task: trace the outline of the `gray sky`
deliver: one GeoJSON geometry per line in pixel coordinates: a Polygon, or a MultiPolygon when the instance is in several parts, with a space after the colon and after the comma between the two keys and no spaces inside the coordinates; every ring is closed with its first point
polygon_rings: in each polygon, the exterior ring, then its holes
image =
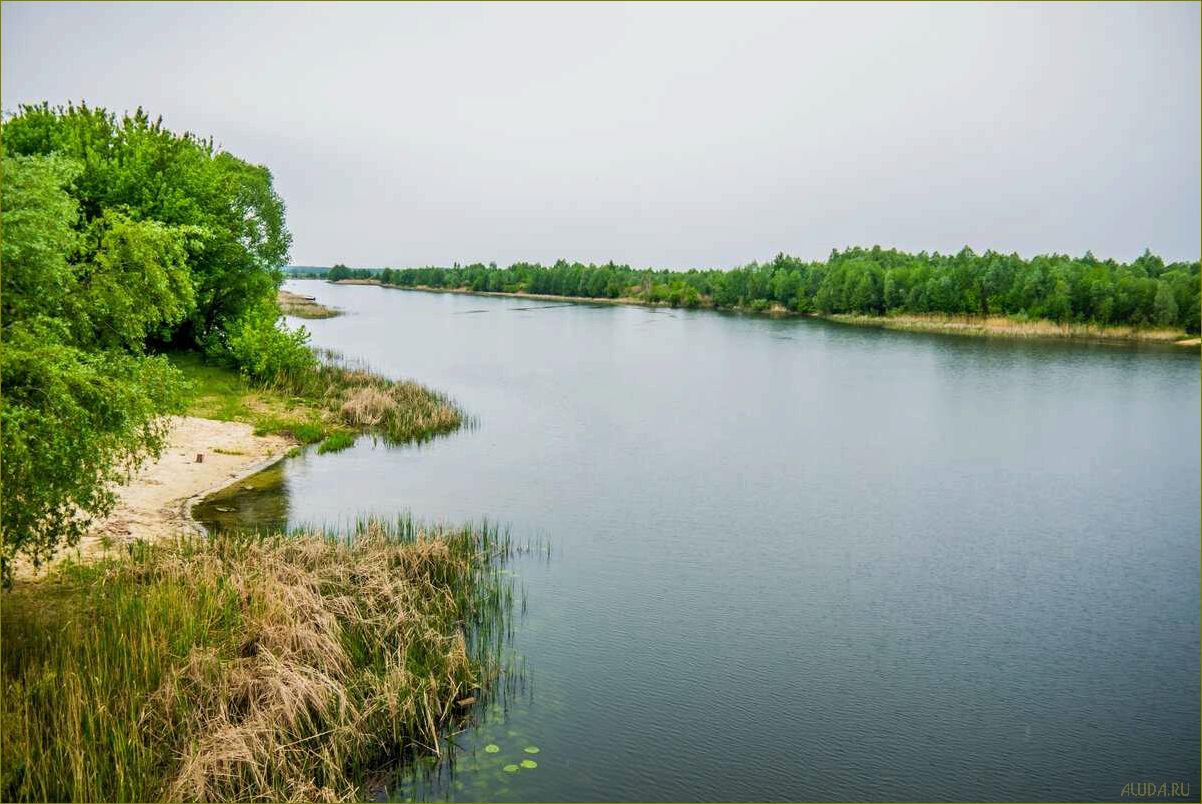
{"type": "Polygon", "coordinates": [[[21,102],[81,100],[120,111],[142,106],[175,128],[214,136],[228,151],[271,167],[288,208],[295,264],[409,265],[567,258],[671,267],[726,267],[783,252],[823,259],[832,247],[879,244],[913,250],[1067,251],[1129,260],[1148,246],[1168,259],[1198,259],[1200,250],[1200,20],[1198,3],[1017,5],[787,4],[551,5],[39,3],[4,2],[2,8],[0,102],[11,111],[21,102]]]}

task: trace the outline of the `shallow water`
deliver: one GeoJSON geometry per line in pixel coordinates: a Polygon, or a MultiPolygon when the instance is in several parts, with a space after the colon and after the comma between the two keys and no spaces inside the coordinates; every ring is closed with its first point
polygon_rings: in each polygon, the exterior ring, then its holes
{"type": "Polygon", "coordinates": [[[456,398],[479,426],[418,446],[394,448],[365,437],[345,453],[301,456],[221,502],[240,523],[340,523],[369,512],[454,521],[487,517],[509,523],[516,537],[546,537],[553,558],[516,562],[529,607],[514,641],[529,666],[528,689],[461,736],[455,769],[393,787],[394,797],[524,800],[1118,799],[1127,782],[1184,783],[1196,801],[1199,789],[1199,355],[1169,348],[997,340],[894,332],[815,321],[439,294],[292,281],[297,290],[348,311],[338,318],[305,322],[317,346],[334,348],[390,376],[415,378],[456,398]],[[538,767],[503,771],[526,758],[538,767]]]}

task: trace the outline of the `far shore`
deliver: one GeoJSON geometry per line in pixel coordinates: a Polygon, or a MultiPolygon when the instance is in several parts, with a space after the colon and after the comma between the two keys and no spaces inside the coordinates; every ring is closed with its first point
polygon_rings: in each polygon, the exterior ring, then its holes
{"type": "MultiPolygon", "coordinates": [[[[1069,339],[1093,341],[1115,341],[1170,344],[1186,347],[1198,347],[1202,341],[1180,329],[1148,328],[1072,323],[1063,324],[1044,319],[1021,321],[1002,316],[964,316],[899,314],[882,316],[835,314],[800,313],[775,305],[765,310],[732,309],[733,312],[781,317],[808,317],[861,326],[872,326],[890,329],[986,337],[1053,339],[1069,339]]],[[[375,279],[345,279],[332,283],[348,285],[372,285],[399,290],[527,299],[568,303],[622,305],[649,307],[671,307],[668,302],[649,302],[633,297],[581,297],[517,292],[477,291],[465,288],[438,288],[427,286],[386,285],[375,279]]],[[[711,305],[702,304],[698,309],[716,309],[711,305]]]]}
{"type": "Polygon", "coordinates": [[[319,304],[313,298],[290,292],[282,289],[277,292],[277,300],[282,312],[288,315],[303,318],[316,319],[329,318],[341,315],[339,310],[319,304]]]}

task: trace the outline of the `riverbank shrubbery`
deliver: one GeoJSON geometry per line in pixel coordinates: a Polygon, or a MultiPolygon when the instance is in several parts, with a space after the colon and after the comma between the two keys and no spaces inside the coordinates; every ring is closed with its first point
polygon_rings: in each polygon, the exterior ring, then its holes
{"type": "Polygon", "coordinates": [[[128,556],[87,565],[63,565],[41,582],[24,582],[7,595],[0,613],[3,619],[3,742],[0,757],[0,792],[4,800],[51,801],[262,800],[324,800],[361,798],[358,785],[369,772],[411,748],[438,751],[440,727],[462,712],[455,702],[490,682],[498,670],[497,647],[512,605],[512,587],[498,572],[509,549],[508,538],[489,526],[429,531],[403,520],[395,525],[367,521],[346,539],[318,534],[192,537],[170,544],[137,544],[128,556]]]}
{"type": "Polygon", "coordinates": [[[230,361],[261,382],[313,370],[316,361],[306,346],[306,333],[281,329],[276,297],[290,240],[269,170],[244,162],[191,134],[175,134],[140,111],[121,117],[85,106],[52,107],[25,106],[1,124],[4,294],[0,294],[0,439],[2,484],[0,574],[7,585],[13,559],[20,554],[38,563],[112,508],[111,484],[162,448],[163,415],[178,411],[184,379],[157,353],[169,348],[202,350],[211,357],[230,361]]]}
{"type": "Polygon", "coordinates": [[[301,377],[317,368],[317,358],[308,347],[308,332],[303,329],[293,330],[277,326],[278,312],[272,305],[266,303],[232,324],[225,338],[224,351],[238,368],[250,378],[262,382],[290,382],[289,378],[301,377]]]}
{"type": "Polygon", "coordinates": [[[1129,263],[1099,259],[1090,253],[1077,257],[1050,253],[1029,258],[989,251],[979,255],[967,247],[956,254],[910,253],[876,247],[834,250],[826,261],[808,261],[782,254],[767,263],[754,263],[730,270],[653,270],[613,264],[595,265],[560,261],[550,266],[520,262],[501,269],[496,264],[372,270],[336,266],[325,275],[329,280],[373,279],[387,285],[592,298],[625,299],[676,306],[870,316],[909,315],[998,316],[1111,326],[1175,328],[1192,334],[1200,331],[1200,266],[1198,261],[1167,263],[1149,252],[1129,263]]]}
{"type": "Polygon", "coordinates": [[[394,381],[361,368],[344,365],[336,354],[324,351],[319,355],[305,349],[312,361],[301,370],[281,372],[271,379],[257,381],[220,362],[209,361],[194,353],[172,354],[172,360],[189,382],[184,409],[191,415],[253,424],[258,434],[279,433],[291,436],[306,444],[338,436],[325,451],[350,446],[341,440],[355,432],[371,432],[394,444],[420,441],[458,429],[467,417],[453,401],[441,394],[412,381],[394,381]]]}

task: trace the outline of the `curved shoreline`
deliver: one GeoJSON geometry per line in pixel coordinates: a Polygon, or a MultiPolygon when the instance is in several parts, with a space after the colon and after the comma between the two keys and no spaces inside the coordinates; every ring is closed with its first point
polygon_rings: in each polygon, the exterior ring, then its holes
{"type": "Polygon", "coordinates": [[[76,545],[63,549],[52,559],[36,569],[24,559],[14,562],[14,576],[20,579],[33,580],[45,578],[53,566],[68,558],[80,561],[99,558],[123,551],[126,545],[138,540],[152,541],[172,537],[188,531],[207,534],[203,526],[192,517],[192,508],[207,496],[237,483],[286,457],[297,442],[281,435],[257,436],[252,425],[246,423],[173,415],[166,445],[158,458],[143,465],[129,481],[116,489],[117,502],[108,516],[96,522],[76,545]],[[204,455],[201,462],[195,461],[198,454],[204,455]]]}
{"type": "Polygon", "coordinates": [[[279,454],[271,456],[257,463],[250,465],[227,480],[212,487],[200,491],[182,500],[179,506],[179,518],[182,523],[200,535],[210,535],[207,529],[199,521],[195,519],[192,512],[194,507],[205,499],[234,485],[272,466],[289,457],[290,449],[279,454]]]}
{"type": "MultiPolygon", "coordinates": [[[[1113,343],[1177,345],[1187,347],[1200,345],[1199,339],[1181,331],[1123,326],[1105,327],[1094,324],[1075,323],[1061,324],[1045,319],[1018,322],[1002,316],[976,317],[970,316],[902,314],[879,316],[834,313],[827,315],[792,311],[778,305],[762,310],[738,308],[717,308],[711,305],[700,305],[689,309],[778,317],[795,317],[816,319],[850,325],[875,327],[900,331],[1020,339],[1068,340],[1113,343]]],[[[386,285],[375,279],[344,279],[330,283],[345,285],[372,285],[388,289],[598,305],[596,304],[657,308],[672,307],[668,302],[651,302],[632,297],[580,297],[520,292],[478,291],[462,288],[437,288],[429,286],[414,286],[386,285]]]]}

